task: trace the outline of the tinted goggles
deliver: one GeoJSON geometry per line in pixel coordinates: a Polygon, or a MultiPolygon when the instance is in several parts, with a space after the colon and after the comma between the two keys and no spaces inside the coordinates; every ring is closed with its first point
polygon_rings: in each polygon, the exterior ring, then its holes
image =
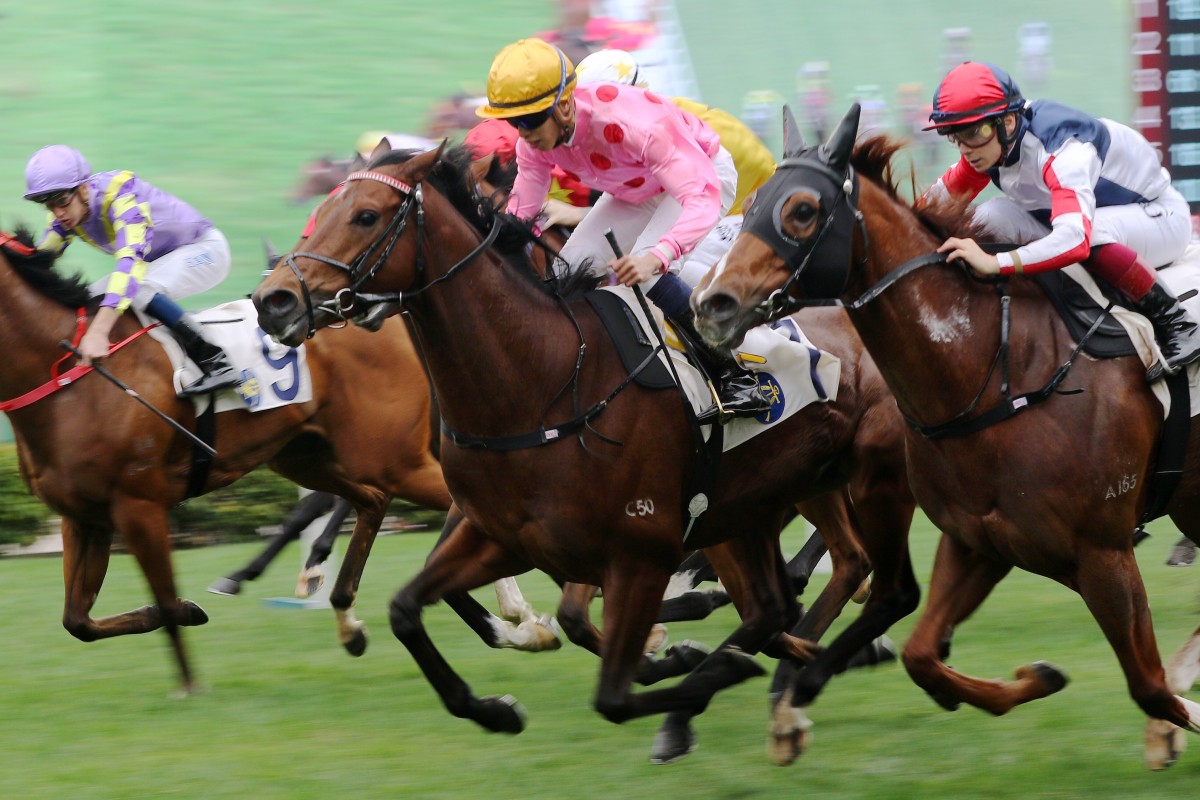
{"type": "Polygon", "coordinates": [[[533,130],[542,126],[549,118],[553,110],[553,106],[548,109],[515,117],[507,118],[506,121],[515,128],[527,130],[533,130]]]}
{"type": "Polygon", "coordinates": [[[997,135],[996,120],[985,120],[973,124],[952,129],[944,137],[951,143],[957,145],[961,144],[972,148],[986,145],[997,135]]]}
{"type": "Polygon", "coordinates": [[[64,208],[68,205],[75,194],[76,189],[61,191],[35,196],[30,199],[34,202],[44,205],[47,209],[52,210],[64,208]]]}

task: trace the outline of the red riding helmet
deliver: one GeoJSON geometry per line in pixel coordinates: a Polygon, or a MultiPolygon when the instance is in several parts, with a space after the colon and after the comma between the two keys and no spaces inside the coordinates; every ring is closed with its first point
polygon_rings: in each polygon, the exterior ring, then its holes
{"type": "Polygon", "coordinates": [[[944,132],[948,129],[970,124],[1022,109],[1025,102],[1017,85],[1008,73],[996,66],[982,62],[964,62],[950,71],[939,85],[934,95],[932,109],[929,119],[932,124],[924,129],[944,132]]]}

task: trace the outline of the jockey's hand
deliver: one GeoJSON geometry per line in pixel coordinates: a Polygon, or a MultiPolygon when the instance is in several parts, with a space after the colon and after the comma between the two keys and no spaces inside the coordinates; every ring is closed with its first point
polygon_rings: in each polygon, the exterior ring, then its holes
{"type": "Polygon", "coordinates": [[[615,273],[619,283],[626,286],[633,286],[639,284],[660,273],[662,269],[662,262],[655,253],[647,252],[639,255],[626,256],[610,261],[607,266],[615,273]]]}
{"type": "Polygon", "coordinates": [[[938,253],[946,253],[948,261],[962,260],[977,272],[983,275],[999,275],[1000,266],[996,256],[984,252],[974,240],[951,237],[944,242],[938,249],[938,253]]]}
{"type": "Polygon", "coordinates": [[[110,334],[118,316],[116,310],[110,307],[101,307],[82,338],[77,348],[81,356],[80,365],[90,365],[92,361],[106,357],[110,350],[110,334]]]}
{"type": "Polygon", "coordinates": [[[586,207],[578,207],[550,197],[546,202],[543,212],[543,229],[547,229],[556,225],[560,225],[572,228],[576,227],[586,215],[590,208],[586,207]]]}
{"type": "Polygon", "coordinates": [[[89,329],[82,338],[77,348],[81,357],[80,365],[90,365],[93,361],[106,357],[109,353],[110,343],[106,335],[91,329],[89,329]]]}

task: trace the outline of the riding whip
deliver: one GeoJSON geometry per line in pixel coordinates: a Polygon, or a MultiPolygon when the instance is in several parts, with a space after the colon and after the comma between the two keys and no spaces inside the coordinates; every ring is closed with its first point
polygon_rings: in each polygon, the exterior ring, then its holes
{"type": "MultiPolygon", "coordinates": [[[[158,409],[134,390],[93,360],[91,367],[99,374],[115,385],[123,392],[137,401],[179,432],[190,439],[193,443],[213,456],[217,456],[217,451],[194,434],[185,428],[177,421],[158,409]]],[[[82,359],[82,354],[68,340],[62,340],[59,345],[82,359]]]]}

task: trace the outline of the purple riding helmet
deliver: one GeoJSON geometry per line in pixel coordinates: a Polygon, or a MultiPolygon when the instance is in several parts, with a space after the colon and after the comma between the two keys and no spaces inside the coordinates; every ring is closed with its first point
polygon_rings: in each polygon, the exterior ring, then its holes
{"type": "Polygon", "coordinates": [[[29,200],[73,189],[85,182],[91,174],[90,166],[82,154],[74,148],[59,144],[44,147],[36,152],[29,160],[26,167],[26,191],[24,198],[29,200]]]}

